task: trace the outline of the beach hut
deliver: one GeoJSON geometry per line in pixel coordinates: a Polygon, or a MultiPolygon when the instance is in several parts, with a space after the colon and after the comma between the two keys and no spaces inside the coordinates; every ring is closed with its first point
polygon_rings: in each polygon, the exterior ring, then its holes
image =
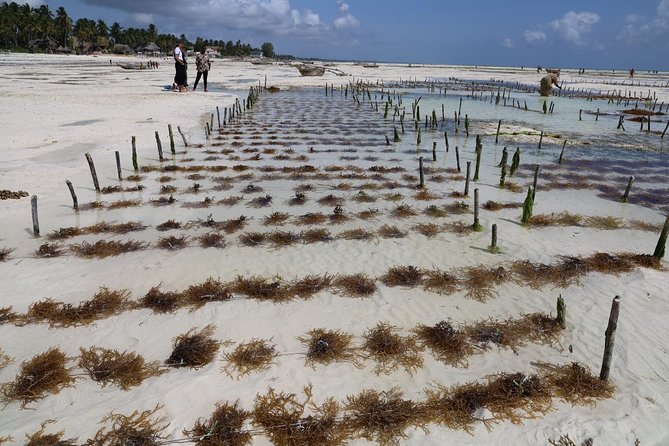
{"type": "Polygon", "coordinates": [[[159,56],[161,53],[160,47],[159,47],[153,42],[149,42],[147,45],[142,48],[145,54],[153,56],[159,56]]]}
{"type": "Polygon", "coordinates": [[[113,48],[113,52],[117,54],[130,54],[134,53],[133,49],[129,46],[124,44],[115,44],[113,48]]]}
{"type": "Polygon", "coordinates": [[[60,45],[62,46],[60,46],[54,50],[54,53],[59,54],[71,54],[72,52],[72,51],[69,47],[60,45]]]}

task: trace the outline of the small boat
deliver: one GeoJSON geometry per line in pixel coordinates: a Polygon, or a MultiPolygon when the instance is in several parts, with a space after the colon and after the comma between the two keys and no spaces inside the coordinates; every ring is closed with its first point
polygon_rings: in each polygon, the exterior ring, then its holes
{"type": "Polygon", "coordinates": [[[375,63],[367,63],[362,65],[365,68],[378,68],[379,66],[375,63]]]}
{"type": "Polygon", "coordinates": [[[141,62],[137,63],[127,63],[117,62],[116,65],[124,69],[131,70],[141,70],[146,69],[149,67],[147,65],[141,62]]]}
{"type": "Polygon", "coordinates": [[[325,72],[325,67],[312,65],[299,65],[295,67],[299,70],[299,71],[302,76],[323,76],[325,72]]]}

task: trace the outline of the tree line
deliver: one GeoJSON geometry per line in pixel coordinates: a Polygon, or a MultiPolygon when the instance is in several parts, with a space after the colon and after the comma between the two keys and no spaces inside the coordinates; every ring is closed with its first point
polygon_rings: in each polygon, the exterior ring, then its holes
{"type": "Polygon", "coordinates": [[[32,7],[28,4],[21,4],[5,1],[0,4],[0,40],[6,50],[52,50],[59,46],[70,48],[76,52],[87,52],[96,50],[114,52],[114,47],[119,44],[126,45],[133,49],[142,48],[151,42],[156,44],[162,53],[170,53],[178,40],[184,41],[187,47],[199,50],[202,46],[218,47],[221,56],[249,56],[254,50],[262,51],[264,57],[274,57],[274,48],[272,43],[266,41],[259,50],[246,43],[198,38],[194,43],[189,41],[185,35],[161,34],[153,23],[144,28],[124,28],[116,21],[110,26],[102,19],[95,20],[84,18],[73,20],[62,6],[53,11],[46,5],[32,7]]]}

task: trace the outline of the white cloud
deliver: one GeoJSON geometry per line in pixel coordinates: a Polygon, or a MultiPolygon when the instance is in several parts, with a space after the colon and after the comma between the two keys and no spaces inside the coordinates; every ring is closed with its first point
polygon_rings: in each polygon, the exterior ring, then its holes
{"type": "Polygon", "coordinates": [[[514,48],[515,46],[515,45],[512,39],[508,37],[505,37],[502,42],[502,46],[506,48],[514,48]]]}
{"type": "Polygon", "coordinates": [[[569,11],[560,19],[554,21],[549,24],[550,27],[558,32],[562,37],[565,40],[579,46],[586,45],[585,35],[589,33],[594,25],[600,21],[600,17],[598,14],[589,12],[579,12],[569,11]]]}
{"type": "Polygon", "coordinates": [[[543,31],[526,30],[523,35],[526,42],[531,43],[539,41],[543,41],[547,40],[547,36],[543,31]]]}
{"type": "Polygon", "coordinates": [[[349,5],[341,0],[337,0],[337,3],[339,6],[340,11],[344,13],[348,12],[350,8],[349,5]]]}
{"type": "Polygon", "coordinates": [[[42,0],[25,0],[23,1],[17,1],[17,3],[22,4],[26,4],[26,3],[31,7],[38,7],[44,4],[44,1],[42,0]]]}
{"type": "Polygon", "coordinates": [[[129,17],[129,21],[135,25],[144,26],[148,25],[155,22],[153,14],[141,13],[132,13],[129,17]]]}
{"type": "Polygon", "coordinates": [[[355,28],[359,26],[360,24],[359,20],[349,13],[345,14],[345,15],[334,20],[333,24],[336,29],[355,28]]]}
{"type": "Polygon", "coordinates": [[[626,16],[626,20],[629,24],[625,26],[617,38],[622,41],[629,44],[637,44],[651,40],[658,42],[662,41],[666,42],[669,37],[669,0],[660,0],[658,4],[654,18],[649,20],[644,17],[633,14],[626,16]],[[631,18],[634,20],[627,20],[631,18]]]}

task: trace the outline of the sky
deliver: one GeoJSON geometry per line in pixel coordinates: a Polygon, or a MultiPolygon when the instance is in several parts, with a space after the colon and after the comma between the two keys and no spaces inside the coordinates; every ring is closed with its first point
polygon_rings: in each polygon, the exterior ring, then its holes
{"type": "Polygon", "coordinates": [[[161,33],[184,34],[194,41],[196,37],[247,42],[256,47],[267,41],[272,42],[277,53],[309,57],[386,62],[542,67],[636,69],[669,70],[669,0],[561,0],[552,2],[532,0],[413,0],[75,0],[29,0],[30,5],[46,4],[53,10],[63,5],[72,18],[104,19],[110,26],[116,20],[124,27],[143,27],[153,22],[161,33]]]}

